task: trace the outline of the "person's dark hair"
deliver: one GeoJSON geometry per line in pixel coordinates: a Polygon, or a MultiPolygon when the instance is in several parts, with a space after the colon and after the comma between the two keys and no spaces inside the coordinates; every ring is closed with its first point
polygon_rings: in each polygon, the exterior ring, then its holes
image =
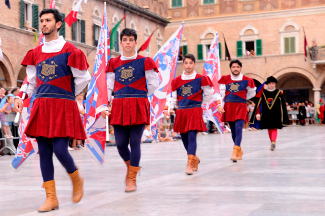
{"type": "Polygon", "coordinates": [[[5,93],[5,95],[8,95],[10,92],[10,90],[6,90],[5,93]]]}
{"type": "MultiPolygon", "coordinates": [[[[51,13],[53,14],[57,24],[59,22],[63,23],[63,19],[61,13],[56,9],[51,8],[49,9],[43,9],[40,13],[39,17],[41,18],[42,15],[46,14],[51,13]]],[[[57,30],[59,31],[61,27],[57,30]]]]}
{"type": "Polygon", "coordinates": [[[195,56],[192,54],[186,54],[184,57],[183,62],[184,62],[186,58],[190,59],[195,62],[194,63],[196,62],[195,56]]]}
{"type": "Polygon", "coordinates": [[[13,88],[15,89],[12,89],[11,93],[14,94],[14,92],[18,91],[18,88],[13,88]]]}
{"type": "Polygon", "coordinates": [[[125,28],[125,30],[124,28],[120,34],[120,41],[122,41],[123,36],[134,36],[135,41],[137,41],[137,34],[135,30],[130,28],[125,28]]]}
{"type": "Polygon", "coordinates": [[[12,98],[12,96],[8,96],[6,99],[6,103],[7,102],[11,99],[9,98],[12,98]]]}
{"type": "Polygon", "coordinates": [[[230,63],[230,69],[234,63],[237,63],[241,68],[242,66],[242,64],[239,60],[235,59],[237,60],[232,60],[230,63]]]}

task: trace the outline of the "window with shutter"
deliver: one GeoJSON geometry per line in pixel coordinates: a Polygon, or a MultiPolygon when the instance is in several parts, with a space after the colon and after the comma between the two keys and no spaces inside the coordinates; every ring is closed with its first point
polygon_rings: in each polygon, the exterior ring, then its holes
{"type": "Polygon", "coordinates": [[[32,6],[32,27],[36,29],[38,32],[39,28],[39,12],[38,5],[34,4],[32,6]]]}
{"type": "Polygon", "coordinates": [[[261,56],[262,54],[262,41],[263,40],[259,39],[257,40],[256,41],[256,56],[261,56]]]}
{"type": "Polygon", "coordinates": [[[222,55],[221,48],[221,43],[219,41],[218,45],[219,51],[219,59],[221,59],[222,58],[221,53],[222,55]]]}
{"type": "Polygon", "coordinates": [[[61,27],[59,31],[59,35],[64,37],[65,39],[65,20],[64,22],[65,17],[65,13],[61,13],[63,20],[61,27]]]}
{"type": "Polygon", "coordinates": [[[203,3],[204,4],[213,4],[214,2],[214,0],[204,0],[203,3]]]}
{"type": "Polygon", "coordinates": [[[187,45],[184,45],[183,48],[183,56],[184,56],[188,53],[187,49],[187,45]]]}
{"type": "Polygon", "coordinates": [[[20,21],[21,28],[24,29],[25,17],[25,4],[23,0],[21,0],[20,11],[21,14],[20,21]]]}
{"type": "Polygon", "coordinates": [[[197,46],[198,56],[198,60],[203,60],[203,45],[202,44],[198,44],[197,46]]]}
{"type": "Polygon", "coordinates": [[[285,37],[284,40],[284,53],[287,54],[292,53],[296,53],[296,43],[295,39],[297,38],[293,37],[285,37]]]}
{"type": "Polygon", "coordinates": [[[81,20],[81,43],[85,43],[85,20],[81,20]]]}
{"type": "Polygon", "coordinates": [[[243,56],[243,52],[242,41],[237,41],[237,57],[242,57],[243,56]]]}
{"type": "Polygon", "coordinates": [[[182,7],[182,0],[172,0],[172,7],[182,7]]]}
{"type": "Polygon", "coordinates": [[[77,23],[79,22],[74,22],[71,27],[72,33],[72,39],[73,41],[77,41],[77,23]]]}

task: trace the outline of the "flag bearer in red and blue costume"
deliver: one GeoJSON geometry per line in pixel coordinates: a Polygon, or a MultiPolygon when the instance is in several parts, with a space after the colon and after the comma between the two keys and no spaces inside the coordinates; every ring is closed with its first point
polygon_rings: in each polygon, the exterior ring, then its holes
{"type": "Polygon", "coordinates": [[[247,101],[256,95],[256,88],[253,79],[246,76],[241,73],[242,63],[238,60],[234,60],[230,62],[231,75],[222,76],[218,82],[219,82],[220,91],[224,101],[224,110],[220,105],[219,108],[224,113],[223,117],[225,122],[229,123],[231,131],[234,144],[233,153],[231,157],[231,161],[235,162],[242,159],[243,152],[241,148],[242,133],[244,122],[248,122],[249,118],[247,108],[247,101]]]}
{"type": "MultiPolygon", "coordinates": [[[[46,212],[60,208],[56,193],[54,177],[53,152],[54,153],[69,175],[72,181],[73,187],[73,195],[72,200],[76,203],[80,201],[83,195],[83,180],[80,176],[77,168],[71,156],[68,151],[68,144],[70,139],[85,140],[86,136],[75,98],[87,85],[90,79],[90,75],[87,69],[89,66],[83,52],[70,43],[65,41],[62,36],[58,37],[58,32],[61,27],[63,21],[60,12],[55,9],[44,9],[40,14],[41,29],[45,37],[45,43],[29,51],[23,60],[21,64],[26,67],[28,85],[25,98],[31,97],[35,94],[35,98],[29,121],[25,129],[25,133],[28,137],[32,137],[36,138],[38,144],[40,160],[40,166],[47,198],[45,204],[38,209],[39,212],[46,212]]],[[[21,98],[23,94],[21,93],[15,100],[15,108],[21,112],[23,107],[21,98]]]]}
{"type": "MultiPolygon", "coordinates": [[[[125,192],[132,192],[136,191],[136,176],[140,169],[139,162],[140,164],[141,151],[140,144],[145,125],[150,125],[150,105],[147,97],[152,94],[159,86],[158,75],[158,69],[152,58],[138,55],[136,51],[137,39],[137,32],[133,29],[125,28],[120,35],[120,44],[123,50],[121,56],[112,59],[108,62],[106,70],[107,75],[108,97],[109,99],[114,91],[114,96],[110,117],[110,125],[114,125],[114,132],[116,139],[116,145],[119,153],[127,167],[127,173],[125,181],[126,187],[125,192]],[[130,151],[128,146],[130,143],[130,151]]],[[[101,116],[106,117],[109,112],[103,111],[101,116]]]]}
{"type": "Polygon", "coordinates": [[[195,58],[193,54],[186,54],[183,60],[184,73],[173,80],[171,84],[172,92],[171,108],[175,109],[178,103],[174,127],[174,131],[180,133],[185,148],[188,156],[188,161],[185,173],[189,175],[193,175],[193,171],[197,171],[200,160],[196,155],[197,145],[197,132],[205,132],[207,129],[203,119],[203,114],[202,103],[207,103],[212,99],[214,90],[213,89],[213,85],[209,77],[197,74],[194,69],[196,62],[195,58]]]}

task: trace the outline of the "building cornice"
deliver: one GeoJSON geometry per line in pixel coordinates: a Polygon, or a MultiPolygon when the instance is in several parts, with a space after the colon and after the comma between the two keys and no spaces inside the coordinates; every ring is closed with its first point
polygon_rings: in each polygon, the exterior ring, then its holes
{"type": "MultiPolygon", "coordinates": [[[[321,6],[319,7],[296,9],[285,10],[268,12],[263,12],[252,14],[246,14],[234,15],[218,17],[207,17],[194,19],[184,20],[185,21],[185,25],[194,25],[211,24],[229,22],[243,21],[254,20],[258,20],[274,18],[291,17],[304,16],[308,15],[312,15],[324,13],[325,15],[325,6],[321,6]]],[[[183,20],[178,20],[180,21],[174,21],[168,24],[168,27],[177,27],[182,24],[183,20]]]]}
{"type": "Polygon", "coordinates": [[[163,26],[166,26],[169,22],[167,19],[155,13],[148,10],[146,10],[141,7],[137,5],[132,3],[125,0],[108,0],[110,1],[104,0],[107,4],[120,8],[129,12],[130,13],[136,14],[136,15],[144,17],[163,26]]]}
{"type": "Polygon", "coordinates": [[[34,35],[35,33],[31,31],[19,28],[18,28],[11,26],[10,26],[3,24],[0,23],[0,30],[1,28],[17,32],[24,34],[30,35],[34,35]]]}

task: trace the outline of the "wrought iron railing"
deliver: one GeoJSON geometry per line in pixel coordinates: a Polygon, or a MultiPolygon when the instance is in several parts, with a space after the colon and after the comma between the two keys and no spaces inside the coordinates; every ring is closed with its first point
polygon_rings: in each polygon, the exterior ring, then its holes
{"type": "Polygon", "coordinates": [[[325,60],[325,46],[315,46],[317,47],[313,47],[309,48],[309,53],[311,57],[312,61],[325,60]]]}

